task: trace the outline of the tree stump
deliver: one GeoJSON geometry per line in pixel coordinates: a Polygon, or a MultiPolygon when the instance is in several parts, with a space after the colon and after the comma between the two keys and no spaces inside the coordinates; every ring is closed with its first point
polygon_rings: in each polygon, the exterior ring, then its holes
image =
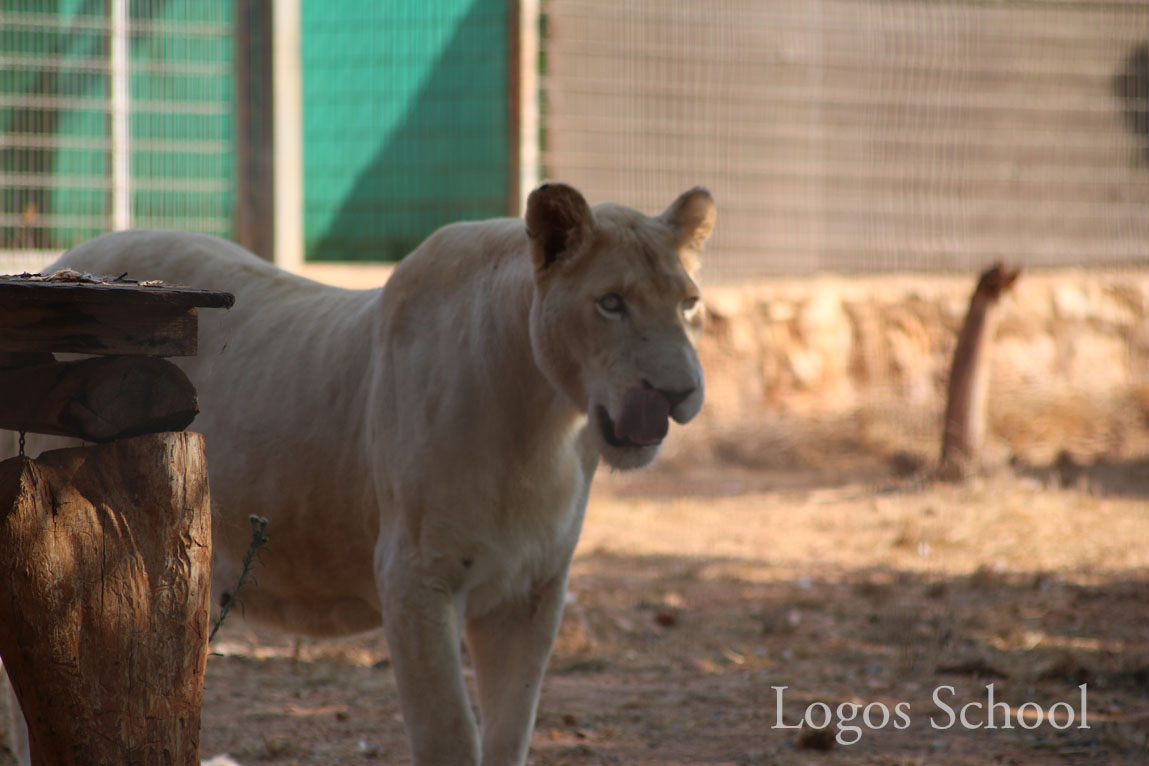
{"type": "Polygon", "coordinates": [[[38,766],[73,764],[199,764],[200,707],[207,652],[211,549],[209,495],[203,437],[195,433],[157,433],[95,446],[48,451],[35,460],[19,456],[0,463],[0,582],[5,583],[0,605],[0,653],[28,722],[32,761],[38,766]]]}

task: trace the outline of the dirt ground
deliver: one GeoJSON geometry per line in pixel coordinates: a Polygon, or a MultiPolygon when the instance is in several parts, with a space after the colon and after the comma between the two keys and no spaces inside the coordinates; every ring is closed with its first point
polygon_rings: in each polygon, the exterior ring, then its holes
{"type": "MultiPolygon", "coordinates": [[[[766,477],[741,470],[704,472],[705,482],[668,467],[633,476],[605,475],[594,493],[570,588],[570,600],[542,698],[532,747],[532,763],[551,764],[1140,764],[1149,759],[1149,462],[1084,471],[1070,488],[1061,486],[1061,473],[1008,471],[964,487],[896,482],[800,486],[800,476],[777,477],[791,488],[773,492],[766,477]],[[837,718],[825,734],[795,727],[811,703],[870,705],[870,722],[882,724],[882,706],[891,714],[886,727],[838,730],[837,718]],[[986,701],[987,684],[1009,705],[1013,729],[966,729],[932,699],[958,711],[965,702],[986,701]],[[1048,710],[1056,703],[1059,727],[1022,728],[1015,709],[1028,701],[1048,710]],[[1082,728],[1080,683],[1085,685],[1089,729],[1082,728]]],[[[203,723],[204,756],[227,752],[242,764],[356,764],[373,759],[394,764],[409,760],[386,650],[381,636],[304,645],[230,625],[209,661],[203,723]]],[[[985,723],[984,709],[969,709],[970,724],[985,723]]],[[[810,715],[820,724],[825,712],[816,707],[810,715]]]]}
{"type": "MultiPolygon", "coordinates": [[[[647,471],[626,475],[602,473],[593,493],[561,632],[544,688],[530,762],[537,764],[843,764],[1026,764],[1144,764],[1149,755],[1149,439],[1127,439],[1125,454],[1037,467],[1020,460],[961,487],[907,478],[904,458],[818,441],[789,445],[755,464],[721,458],[730,451],[716,442],[700,461],[681,448],[647,471]],[[855,730],[849,703],[866,707],[871,725],[855,730]],[[967,709],[968,729],[946,712],[979,700],[984,707],[967,709]],[[798,725],[807,717],[820,724],[828,711],[836,714],[825,733],[798,725]],[[984,728],[989,684],[996,702],[994,729],[984,728]],[[1055,713],[1054,722],[1035,723],[1036,707],[1055,713]]],[[[208,663],[201,738],[204,758],[226,753],[242,765],[405,763],[410,762],[385,643],[378,633],[340,642],[303,642],[253,631],[236,618],[218,636],[208,663]]],[[[1140,414],[1128,422],[1145,436],[1140,414]]]]}

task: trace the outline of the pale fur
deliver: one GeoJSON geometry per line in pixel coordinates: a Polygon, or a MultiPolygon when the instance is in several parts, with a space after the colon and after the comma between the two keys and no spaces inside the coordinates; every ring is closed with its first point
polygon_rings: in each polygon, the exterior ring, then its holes
{"type": "Polygon", "coordinates": [[[532,194],[526,220],[508,219],[445,226],[403,261],[382,289],[348,292],[288,274],[234,245],[208,236],[163,232],[109,234],[68,252],[55,266],[233,292],[234,309],[201,311],[199,356],[178,360],[198,389],[201,413],[191,427],[208,437],[217,596],[234,583],[250,539],[249,514],[266,515],[271,539],[256,574],[259,583],[241,594],[245,616],[299,633],[330,637],[384,626],[415,764],[524,764],[542,678],[561,615],[569,566],[580,532],[590,484],[600,458],[621,469],[649,463],[658,447],[613,446],[602,432],[598,408],[614,419],[628,388],[644,385],[684,394],[670,414],[680,423],[691,419],[702,403],[702,373],[693,347],[701,324],[696,287],[683,261],[692,265],[714,222],[713,203],[703,189],[686,192],[659,218],[607,203],[590,210],[571,187],[548,185],[532,194]],[[481,739],[467,700],[458,649],[465,635],[479,685],[481,739]],[[597,302],[608,291],[626,299],[627,316],[608,315],[597,302]]]}

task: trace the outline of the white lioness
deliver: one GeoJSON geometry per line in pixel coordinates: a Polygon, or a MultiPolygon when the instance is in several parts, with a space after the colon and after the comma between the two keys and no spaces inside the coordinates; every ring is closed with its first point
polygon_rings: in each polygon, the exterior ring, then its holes
{"type": "Polygon", "coordinates": [[[234,584],[250,538],[249,513],[268,517],[270,539],[255,586],[242,594],[246,616],[302,634],[333,636],[384,626],[415,764],[524,764],[543,676],[560,620],[569,569],[597,463],[628,470],[650,463],[667,431],[668,417],[682,424],[694,417],[703,402],[703,377],[694,346],[703,321],[699,290],[690,275],[716,220],[713,200],[700,187],[686,192],[656,218],[611,203],[590,208],[575,188],[549,183],[531,193],[525,218],[450,225],[436,232],[400,264],[383,289],[349,292],[288,274],[232,244],[208,236],[158,232],[128,232],[103,236],[68,253],[56,264],[95,274],[124,274],[235,293],[234,309],[201,313],[200,356],[179,361],[199,391],[201,413],[192,427],[206,435],[213,503],[216,589],[234,584]],[[480,741],[461,673],[460,636],[465,635],[477,678],[482,730],[480,741]]]}

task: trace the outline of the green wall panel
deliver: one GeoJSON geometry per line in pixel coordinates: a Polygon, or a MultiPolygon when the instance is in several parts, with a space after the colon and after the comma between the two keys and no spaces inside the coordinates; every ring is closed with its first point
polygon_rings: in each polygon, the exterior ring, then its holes
{"type": "Polygon", "coordinates": [[[452,221],[506,215],[509,182],[508,101],[508,13],[506,0],[401,0],[393,3],[370,0],[302,0],[302,37],[305,230],[307,258],[318,260],[399,260],[437,227],[452,221]]]}

